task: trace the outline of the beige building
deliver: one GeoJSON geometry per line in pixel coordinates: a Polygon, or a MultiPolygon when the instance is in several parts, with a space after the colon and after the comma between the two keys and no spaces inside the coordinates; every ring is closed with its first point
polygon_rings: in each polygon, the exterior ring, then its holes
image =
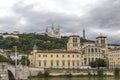
{"type": "Polygon", "coordinates": [[[114,50],[110,50],[108,54],[109,67],[110,68],[112,69],[113,68],[119,67],[120,69],[120,49],[116,50],[118,49],[114,50]]]}
{"type": "Polygon", "coordinates": [[[31,64],[30,62],[30,66],[42,68],[80,68],[81,64],[81,59],[80,61],[81,57],[80,53],[76,52],[62,51],[57,51],[53,50],[51,51],[47,51],[33,50],[32,54],[29,56],[31,64]]]}

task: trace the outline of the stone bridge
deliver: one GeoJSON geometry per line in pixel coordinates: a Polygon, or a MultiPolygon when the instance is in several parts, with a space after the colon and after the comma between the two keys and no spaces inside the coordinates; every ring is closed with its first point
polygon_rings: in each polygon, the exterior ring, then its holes
{"type": "Polygon", "coordinates": [[[18,65],[15,69],[15,66],[14,65],[10,65],[10,63],[7,67],[7,69],[11,71],[15,78],[16,77],[18,79],[27,79],[29,75],[29,70],[27,66],[18,65]]]}
{"type": "Polygon", "coordinates": [[[9,80],[9,77],[8,72],[9,70],[12,74],[14,78],[19,79],[27,79],[29,75],[30,72],[28,67],[26,66],[18,65],[15,69],[15,66],[13,65],[1,62],[0,63],[0,80],[9,80]]]}

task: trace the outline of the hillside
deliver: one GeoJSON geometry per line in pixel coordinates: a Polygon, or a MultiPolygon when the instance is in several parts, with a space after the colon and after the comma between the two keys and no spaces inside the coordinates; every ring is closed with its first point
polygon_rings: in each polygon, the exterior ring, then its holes
{"type": "Polygon", "coordinates": [[[14,51],[14,47],[12,46],[17,46],[19,52],[24,52],[28,54],[30,53],[30,52],[33,48],[34,44],[36,44],[38,48],[38,49],[45,50],[57,49],[61,49],[64,48],[62,49],[66,48],[66,44],[68,39],[68,37],[63,37],[60,39],[49,37],[46,35],[36,35],[33,33],[29,33],[31,34],[22,34],[18,35],[19,37],[19,39],[10,37],[8,38],[6,38],[0,37],[0,48],[3,49],[8,49],[14,51]]]}
{"type": "MultiPolygon", "coordinates": [[[[30,52],[31,51],[32,51],[34,44],[36,44],[38,48],[38,49],[42,50],[46,50],[59,49],[66,49],[68,38],[67,36],[61,37],[61,39],[53,38],[46,35],[35,35],[34,33],[31,33],[27,34],[22,34],[18,35],[19,37],[19,39],[10,37],[8,38],[6,38],[0,37],[0,48],[2,49],[6,49],[14,51],[14,47],[12,46],[17,46],[19,52],[21,52],[29,54],[30,52]]],[[[92,42],[90,40],[86,40],[81,38],[81,42],[85,42],[88,41],[92,42]]]]}

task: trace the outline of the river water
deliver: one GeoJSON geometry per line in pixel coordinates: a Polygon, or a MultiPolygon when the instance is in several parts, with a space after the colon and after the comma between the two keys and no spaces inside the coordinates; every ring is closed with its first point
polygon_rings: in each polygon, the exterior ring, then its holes
{"type": "Polygon", "coordinates": [[[65,77],[60,77],[62,78],[58,77],[53,77],[55,78],[31,78],[27,80],[120,80],[120,77],[71,77],[73,78],[65,77]]]}

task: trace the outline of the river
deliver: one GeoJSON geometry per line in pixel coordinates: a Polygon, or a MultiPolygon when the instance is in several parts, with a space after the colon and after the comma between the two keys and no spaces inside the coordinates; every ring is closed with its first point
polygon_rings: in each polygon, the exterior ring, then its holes
{"type": "Polygon", "coordinates": [[[31,78],[27,80],[120,80],[120,77],[71,77],[73,78],[65,77],[60,77],[62,78],[58,77],[53,77],[55,78],[31,78]]]}

